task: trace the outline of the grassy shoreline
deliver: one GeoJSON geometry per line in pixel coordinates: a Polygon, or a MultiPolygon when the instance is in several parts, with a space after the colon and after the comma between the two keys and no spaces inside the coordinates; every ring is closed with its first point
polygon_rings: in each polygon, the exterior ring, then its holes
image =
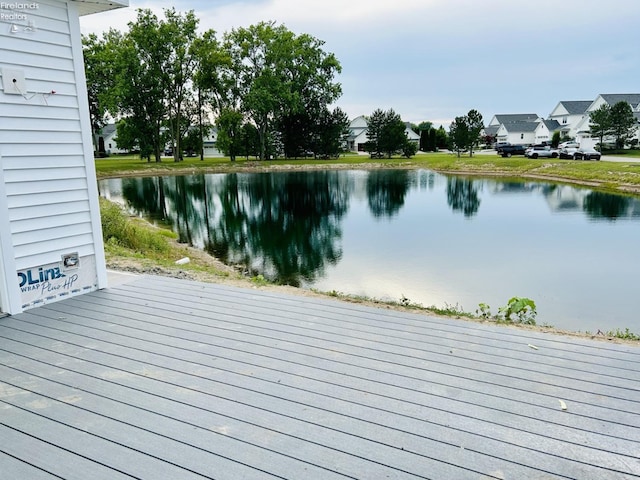
{"type": "Polygon", "coordinates": [[[112,157],[95,161],[98,179],[135,176],[175,175],[213,173],[285,171],[327,169],[429,169],[440,173],[467,176],[477,176],[544,181],[584,186],[606,192],[640,196],[640,163],[635,155],[627,157],[631,161],[604,162],[592,162],[552,159],[503,158],[490,154],[479,154],[473,157],[460,157],[447,153],[418,154],[410,159],[395,157],[391,159],[372,160],[366,155],[349,154],[333,160],[299,159],[262,161],[239,159],[233,163],[227,158],[189,158],[177,163],[167,157],[160,163],[143,161],[133,156],[112,157]]]}

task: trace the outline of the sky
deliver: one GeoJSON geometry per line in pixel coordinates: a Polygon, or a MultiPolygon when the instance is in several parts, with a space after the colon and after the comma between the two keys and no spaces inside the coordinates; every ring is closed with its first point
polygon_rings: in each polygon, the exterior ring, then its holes
{"type": "Polygon", "coordinates": [[[640,0],[199,0],[130,0],[130,8],[81,17],[81,33],[100,33],[111,27],[124,32],[128,30],[128,22],[135,20],[137,9],[150,9],[163,19],[163,9],[174,7],[179,13],[193,10],[200,21],[200,30],[215,29],[219,38],[233,29],[267,21],[283,24],[295,34],[306,33],[324,41],[324,50],[335,54],[343,68],[336,79],[342,86],[343,94],[336,104],[352,118],[370,114],[377,109],[392,109],[406,121],[417,123],[428,121],[448,128],[453,119],[476,108],[487,124],[494,114],[533,113],[546,118],[560,101],[591,100],[604,93],[640,93],[640,0]]]}

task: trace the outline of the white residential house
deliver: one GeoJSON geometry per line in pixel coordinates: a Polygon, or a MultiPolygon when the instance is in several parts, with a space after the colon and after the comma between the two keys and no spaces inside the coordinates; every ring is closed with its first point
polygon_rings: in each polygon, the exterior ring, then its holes
{"type": "MultiPolygon", "coordinates": [[[[497,114],[492,117],[488,125],[484,127],[481,133],[484,136],[494,136],[497,143],[506,143],[528,145],[536,142],[536,129],[539,123],[543,119],[538,115],[531,112],[526,114],[497,114]]],[[[544,136],[545,134],[543,126],[543,130],[538,132],[538,134],[544,136]]]]}
{"type": "MultiPolygon", "coordinates": [[[[368,127],[366,116],[360,116],[355,118],[350,122],[349,129],[350,132],[347,138],[347,150],[355,152],[364,152],[366,143],[370,140],[367,135],[368,127]]],[[[419,145],[420,141],[420,136],[411,129],[411,124],[407,122],[405,125],[405,134],[409,140],[419,145]]]]}
{"type": "Polygon", "coordinates": [[[538,124],[538,126],[534,133],[535,133],[535,143],[538,144],[545,143],[549,144],[552,142],[554,133],[561,131],[561,127],[557,120],[541,120],[538,124]]]}
{"type": "Polygon", "coordinates": [[[125,154],[129,152],[125,149],[119,148],[117,144],[117,129],[116,124],[108,124],[103,127],[98,135],[98,141],[103,143],[105,152],[110,155],[115,154],[125,154]]]}
{"type": "Polygon", "coordinates": [[[536,121],[514,121],[510,122],[501,123],[497,131],[497,143],[503,143],[505,142],[517,145],[527,145],[536,143],[536,132],[541,123],[536,121]]]}
{"type": "Polygon", "coordinates": [[[577,133],[576,127],[583,118],[592,101],[588,100],[585,101],[581,100],[579,101],[560,101],[550,114],[548,118],[550,120],[556,120],[560,125],[560,130],[563,137],[568,137],[575,138],[577,133]]]}
{"type": "Polygon", "coordinates": [[[222,157],[225,155],[221,152],[220,152],[216,145],[217,140],[218,132],[217,128],[213,127],[209,131],[208,135],[203,139],[203,148],[205,157],[222,157]]]}
{"type": "Polygon", "coordinates": [[[365,116],[358,116],[351,121],[349,127],[349,133],[347,141],[347,149],[350,151],[357,151],[364,152],[364,146],[368,140],[367,136],[366,136],[368,124],[365,116]]]}
{"type": "Polygon", "coordinates": [[[128,6],[128,0],[41,0],[37,2],[0,2],[0,312],[14,314],[41,304],[106,287],[107,282],[87,94],[79,21],[79,16],[128,6]]]}
{"type": "Polygon", "coordinates": [[[405,133],[407,136],[408,140],[415,143],[419,146],[420,144],[420,135],[413,131],[411,127],[411,123],[410,122],[406,122],[405,124],[406,128],[405,129],[405,133]]]}
{"type": "MultiPolygon", "coordinates": [[[[590,113],[598,109],[604,104],[612,106],[621,101],[625,101],[629,103],[634,114],[640,113],[640,93],[636,94],[599,94],[587,109],[585,114],[576,126],[576,141],[583,147],[587,147],[594,148],[599,141],[599,138],[592,137],[590,131],[590,113]]],[[[640,142],[640,122],[636,131],[636,137],[640,142]]],[[[605,140],[609,142],[613,141],[612,137],[605,140]]]]}

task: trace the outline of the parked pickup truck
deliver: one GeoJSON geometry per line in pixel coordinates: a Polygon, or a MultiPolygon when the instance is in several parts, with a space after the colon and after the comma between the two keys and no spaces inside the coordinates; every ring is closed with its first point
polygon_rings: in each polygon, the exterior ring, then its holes
{"type": "Polygon", "coordinates": [[[526,147],[523,145],[517,145],[508,144],[502,145],[497,147],[497,154],[503,157],[510,157],[513,155],[525,155],[526,147]]]}

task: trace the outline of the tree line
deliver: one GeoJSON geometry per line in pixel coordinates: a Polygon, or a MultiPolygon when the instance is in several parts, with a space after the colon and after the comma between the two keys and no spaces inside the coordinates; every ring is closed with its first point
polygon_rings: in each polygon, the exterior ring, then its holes
{"type": "Polygon", "coordinates": [[[118,147],[139,151],[142,158],[159,162],[165,146],[170,144],[175,161],[180,161],[183,150],[203,153],[203,144],[213,117],[218,131],[218,146],[233,160],[238,156],[255,156],[263,160],[280,153],[292,158],[312,153],[323,158],[337,156],[348,133],[349,119],[340,108],[329,108],[341,95],[341,85],[334,80],[342,67],[334,55],[323,50],[324,42],[306,34],[296,35],[283,26],[270,21],[232,30],[219,37],[214,30],[198,33],[199,21],[192,10],[182,15],[173,8],[164,10],[164,18],[160,19],[148,9],[140,9],[126,32],[111,29],[100,36],[93,34],[82,37],[91,121],[95,138],[109,118],[117,118],[118,147]]]}
{"type": "Polygon", "coordinates": [[[590,132],[594,137],[599,138],[599,151],[603,150],[605,137],[613,137],[615,142],[615,148],[622,149],[626,145],[637,146],[638,140],[633,138],[635,135],[637,127],[637,122],[632,109],[629,103],[625,101],[621,101],[611,105],[606,103],[590,113],[590,132]]]}

